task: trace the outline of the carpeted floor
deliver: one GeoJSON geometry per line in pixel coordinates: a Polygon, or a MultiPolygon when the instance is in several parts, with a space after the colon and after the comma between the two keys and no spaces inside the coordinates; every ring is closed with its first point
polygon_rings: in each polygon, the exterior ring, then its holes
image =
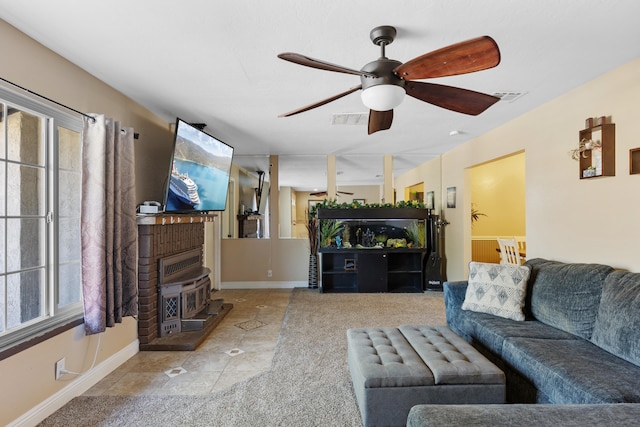
{"type": "Polygon", "coordinates": [[[206,396],[81,396],[74,399],[39,425],[44,426],[143,426],[152,425],[177,426],[362,426],[346,363],[346,330],[353,327],[394,326],[405,324],[445,324],[443,297],[441,293],[410,294],[321,294],[314,290],[299,288],[293,292],[278,342],[271,370],[217,393],[206,396]]]}

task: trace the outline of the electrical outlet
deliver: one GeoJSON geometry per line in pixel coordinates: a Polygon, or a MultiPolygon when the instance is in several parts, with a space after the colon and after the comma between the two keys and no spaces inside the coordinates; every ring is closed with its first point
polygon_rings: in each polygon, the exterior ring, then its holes
{"type": "Polygon", "coordinates": [[[63,374],[64,376],[65,368],[65,358],[62,358],[55,363],[55,379],[58,380],[60,379],[63,374]]]}
{"type": "Polygon", "coordinates": [[[269,277],[272,277],[272,271],[270,268],[267,273],[268,278],[269,277]]]}

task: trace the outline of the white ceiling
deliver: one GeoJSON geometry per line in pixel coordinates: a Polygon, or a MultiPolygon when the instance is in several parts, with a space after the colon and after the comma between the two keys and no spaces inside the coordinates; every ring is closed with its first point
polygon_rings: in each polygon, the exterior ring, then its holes
{"type": "MultiPolygon", "coordinates": [[[[496,127],[640,55],[640,0],[399,0],[282,0],[262,1],[240,0],[93,0],[0,0],[0,17],[17,28],[172,123],[176,117],[208,125],[205,130],[235,147],[236,160],[250,170],[268,169],[268,154],[281,154],[281,184],[305,189],[326,187],[325,156],[332,153],[338,157],[339,185],[381,182],[382,154],[394,154],[394,173],[400,173],[496,127]],[[514,102],[501,101],[476,118],[441,109],[409,97],[396,109],[391,129],[368,136],[366,125],[331,125],[333,113],[367,113],[357,92],[326,105],[289,118],[277,118],[281,114],[358,86],[360,77],[308,68],[278,59],[276,54],[289,51],[356,69],[379,57],[379,48],[369,40],[369,30],[380,25],[395,25],[399,34],[386,51],[388,57],[403,62],[430,51],[482,35],[491,35],[501,48],[502,62],[495,68],[471,74],[430,80],[487,93],[522,92],[526,94],[514,102]],[[462,131],[459,135],[449,136],[452,130],[462,131]]],[[[594,99],[594,117],[601,114],[594,99]]]]}

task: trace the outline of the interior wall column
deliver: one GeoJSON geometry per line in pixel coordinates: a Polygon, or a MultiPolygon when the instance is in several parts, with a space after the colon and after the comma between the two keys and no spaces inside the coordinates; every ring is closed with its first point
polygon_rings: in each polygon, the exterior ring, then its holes
{"type": "Polygon", "coordinates": [[[337,172],[336,161],[336,157],[333,153],[327,156],[327,199],[332,200],[337,199],[336,182],[337,172]]]}
{"type": "Polygon", "coordinates": [[[382,203],[394,203],[393,173],[393,155],[385,154],[383,160],[383,175],[384,179],[383,186],[383,196],[382,203]]]}
{"type": "Polygon", "coordinates": [[[269,217],[270,225],[269,223],[270,237],[272,239],[279,238],[280,234],[279,224],[280,220],[279,189],[279,155],[269,155],[269,170],[265,171],[265,173],[269,174],[269,201],[270,213],[269,217]]]}

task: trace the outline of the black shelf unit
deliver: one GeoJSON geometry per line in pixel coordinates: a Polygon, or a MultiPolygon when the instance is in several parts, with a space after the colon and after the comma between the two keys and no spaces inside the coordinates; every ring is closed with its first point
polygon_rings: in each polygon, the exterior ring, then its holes
{"type": "Polygon", "coordinates": [[[391,252],[388,254],[387,267],[387,272],[388,290],[391,292],[420,292],[423,288],[423,272],[424,258],[426,255],[426,250],[420,250],[420,252],[391,252]]]}
{"type": "MultiPolygon", "coordinates": [[[[319,251],[321,258],[321,292],[401,292],[414,293],[423,292],[423,265],[428,252],[427,248],[395,248],[391,247],[377,248],[352,248],[322,247],[319,251]]],[[[429,215],[427,209],[411,208],[358,208],[356,209],[318,209],[318,219],[336,219],[344,221],[360,220],[366,225],[368,220],[387,220],[391,222],[395,220],[426,220],[429,215]]]]}
{"type": "Polygon", "coordinates": [[[386,248],[382,249],[320,249],[321,261],[321,292],[423,292],[423,272],[422,268],[427,251],[423,249],[386,248]]]}
{"type": "MultiPolygon", "coordinates": [[[[333,292],[357,292],[357,261],[356,254],[345,251],[340,251],[322,256],[322,282],[327,284],[328,288],[333,292]]],[[[324,290],[321,286],[323,292],[324,290]]]]}

